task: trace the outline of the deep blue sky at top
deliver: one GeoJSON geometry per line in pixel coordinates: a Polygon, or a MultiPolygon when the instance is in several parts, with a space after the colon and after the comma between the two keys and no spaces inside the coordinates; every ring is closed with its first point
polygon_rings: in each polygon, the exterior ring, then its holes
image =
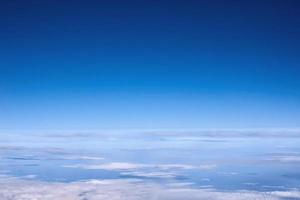
{"type": "Polygon", "coordinates": [[[254,0],[248,1],[234,0],[130,1],[97,1],[35,0],[21,1],[10,0],[0,2],[0,129],[72,129],[123,128],[247,128],[270,127],[300,127],[300,2],[296,0],[254,0]]]}

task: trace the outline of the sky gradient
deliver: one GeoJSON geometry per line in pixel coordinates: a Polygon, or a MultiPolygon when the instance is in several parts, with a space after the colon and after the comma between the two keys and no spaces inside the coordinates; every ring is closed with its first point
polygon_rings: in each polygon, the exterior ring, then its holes
{"type": "Polygon", "coordinates": [[[0,129],[91,129],[114,128],[279,128],[298,128],[300,123],[300,2],[296,0],[210,1],[90,1],[18,1],[13,0],[0,2],[0,129]]]}

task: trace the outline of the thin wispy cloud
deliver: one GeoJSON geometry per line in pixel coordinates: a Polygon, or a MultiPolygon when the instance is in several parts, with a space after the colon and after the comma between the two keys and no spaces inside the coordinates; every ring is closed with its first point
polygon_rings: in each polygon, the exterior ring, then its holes
{"type": "Polygon", "coordinates": [[[92,169],[113,170],[129,170],[144,169],[149,168],[163,170],[173,170],[171,169],[186,170],[196,169],[203,170],[211,170],[216,168],[218,166],[215,164],[207,164],[197,165],[177,164],[143,164],[137,163],[117,162],[111,162],[113,163],[93,164],[83,164],[69,165],[65,165],[62,167],[73,168],[92,169]]]}
{"type": "Polygon", "coordinates": [[[65,160],[87,160],[96,161],[103,160],[106,158],[94,156],[83,156],[77,155],[79,156],[73,155],[69,155],[71,156],[66,156],[58,157],[65,160]]]}
{"type": "Polygon", "coordinates": [[[281,155],[276,156],[273,156],[269,158],[265,159],[268,161],[273,161],[285,163],[291,163],[298,162],[296,163],[300,162],[300,155],[281,155]]]}

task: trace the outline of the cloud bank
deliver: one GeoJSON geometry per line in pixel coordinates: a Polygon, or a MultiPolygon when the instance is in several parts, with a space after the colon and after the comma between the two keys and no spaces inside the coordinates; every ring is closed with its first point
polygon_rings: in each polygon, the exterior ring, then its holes
{"type": "Polygon", "coordinates": [[[182,184],[176,185],[172,184],[168,185],[164,185],[132,179],[133,180],[122,180],[118,179],[114,180],[94,180],[66,183],[55,183],[43,182],[32,180],[26,180],[10,177],[2,177],[0,180],[0,199],[3,200],[59,200],[121,200],[164,200],[220,200],[272,200],[295,199],[300,199],[300,191],[297,190],[285,191],[261,192],[240,190],[236,191],[221,191],[211,188],[193,188],[188,184],[182,184]]]}

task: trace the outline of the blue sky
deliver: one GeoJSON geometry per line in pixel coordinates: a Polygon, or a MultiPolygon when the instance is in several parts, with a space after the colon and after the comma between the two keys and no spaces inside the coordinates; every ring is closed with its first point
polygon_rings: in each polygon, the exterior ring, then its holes
{"type": "Polygon", "coordinates": [[[300,29],[299,2],[295,0],[253,1],[246,2],[238,1],[123,1],[14,1],[0,2],[0,129],[91,129],[114,128],[260,128],[279,127],[294,128],[300,125],[300,38],[300,29]]]}

